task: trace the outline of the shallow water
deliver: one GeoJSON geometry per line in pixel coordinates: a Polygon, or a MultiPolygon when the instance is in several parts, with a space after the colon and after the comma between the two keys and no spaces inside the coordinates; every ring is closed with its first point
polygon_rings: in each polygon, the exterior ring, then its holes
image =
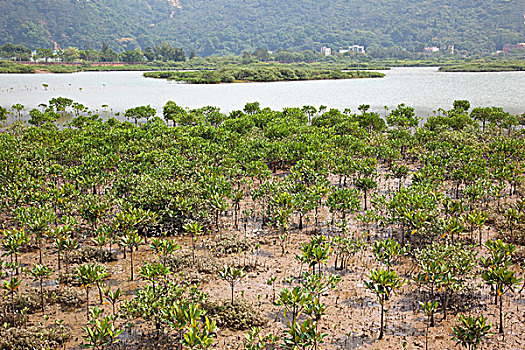
{"type": "Polygon", "coordinates": [[[101,105],[107,105],[115,112],[122,112],[131,107],[149,104],[161,111],[164,104],[170,99],[185,107],[196,108],[208,105],[220,107],[224,113],[241,108],[248,102],[260,101],[261,106],[276,109],[309,105],[343,109],[349,108],[355,111],[360,104],[370,104],[374,111],[382,112],[384,106],[391,108],[402,102],[415,108],[419,115],[427,116],[439,108],[449,109],[455,99],[468,99],[473,106],[499,106],[512,113],[518,114],[525,113],[525,72],[471,73],[440,73],[437,68],[395,68],[385,72],[387,77],[380,79],[364,79],[344,80],[206,85],[192,85],[144,78],[141,72],[86,72],[70,74],[42,74],[0,75],[0,105],[6,107],[19,102],[28,110],[59,96],[70,98],[85,105],[94,110],[104,110],[101,105]],[[42,84],[50,85],[47,89],[42,84]]]}

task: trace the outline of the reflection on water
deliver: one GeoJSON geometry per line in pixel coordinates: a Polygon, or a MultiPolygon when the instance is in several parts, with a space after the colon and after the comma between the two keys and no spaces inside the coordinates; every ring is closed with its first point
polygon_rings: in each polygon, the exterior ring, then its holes
{"type": "Polygon", "coordinates": [[[87,72],[71,74],[0,75],[0,106],[8,107],[16,103],[22,103],[28,110],[59,96],[70,98],[89,107],[110,113],[123,111],[134,106],[149,104],[161,112],[163,106],[169,99],[189,108],[197,108],[209,105],[220,107],[224,113],[241,108],[248,102],[259,101],[262,106],[274,109],[307,105],[325,105],[329,108],[349,108],[355,111],[360,104],[371,104],[373,111],[384,112],[383,106],[391,108],[402,102],[414,107],[420,116],[427,116],[439,108],[449,109],[455,99],[468,99],[473,106],[499,106],[512,113],[518,114],[525,113],[523,98],[525,94],[525,72],[477,73],[439,73],[436,68],[396,68],[385,72],[387,77],[380,79],[357,79],[351,80],[229,84],[221,85],[192,85],[144,78],[141,72],[87,72]]]}

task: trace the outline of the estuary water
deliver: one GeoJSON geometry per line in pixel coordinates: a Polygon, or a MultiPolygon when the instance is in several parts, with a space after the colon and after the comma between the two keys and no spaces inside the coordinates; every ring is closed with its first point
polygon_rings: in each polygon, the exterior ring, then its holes
{"type": "Polygon", "coordinates": [[[0,75],[0,106],[7,107],[20,102],[28,110],[59,96],[70,98],[94,110],[103,110],[102,106],[107,105],[115,112],[122,112],[131,107],[149,104],[160,112],[167,101],[171,100],[184,107],[197,108],[209,105],[219,107],[224,112],[240,109],[248,102],[260,101],[261,106],[276,109],[309,105],[343,109],[348,107],[355,112],[360,104],[370,104],[373,111],[384,112],[384,107],[393,108],[401,103],[414,107],[421,118],[430,115],[439,108],[450,109],[454,100],[461,99],[469,100],[472,106],[497,106],[515,114],[525,113],[525,72],[471,73],[441,73],[434,67],[418,68],[394,68],[385,72],[386,78],[341,80],[259,83],[247,83],[212,85],[193,85],[143,77],[141,72],[85,72],[70,74],[42,74],[0,75]]]}

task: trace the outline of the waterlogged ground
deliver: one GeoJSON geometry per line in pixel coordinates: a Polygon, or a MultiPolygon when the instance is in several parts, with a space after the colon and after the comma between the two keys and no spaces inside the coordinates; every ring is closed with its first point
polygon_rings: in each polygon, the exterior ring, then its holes
{"type": "MultiPolygon", "coordinates": [[[[377,340],[380,317],[378,299],[363,285],[371,269],[381,267],[369,249],[364,249],[349,260],[348,268],[341,271],[335,270],[333,256],[322,268],[323,272],[338,274],[342,277],[336,289],[323,295],[321,300],[329,306],[318,327],[327,335],[320,349],[425,349],[425,332],[427,319],[420,309],[419,302],[425,297],[411,280],[416,267],[408,258],[403,259],[393,267],[408,282],[387,304],[387,314],[384,340],[377,340]]],[[[216,266],[230,265],[245,267],[247,275],[235,288],[236,300],[244,299],[252,303],[263,321],[263,333],[272,332],[278,334],[286,330],[286,320],[282,307],[273,304],[273,288],[266,283],[270,277],[276,276],[275,291],[291,286],[284,279],[300,276],[307,268],[294,258],[300,253],[301,243],[308,242],[314,234],[324,234],[330,236],[335,233],[330,228],[331,215],[326,211],[320,213],[321,220],[317,228],[309,221],[303,230],[299,230],[297,221],[292,227],[284,255],[278,237],[280,232],[267,228],[261,228],[261,221],[240,221],[236,230],[233,211],[228,211],[221,220],[222,228],[220,234],[202,237],[197,244],[197,260],[216,266]],[[205,247],[207,242],[222,240],[221,235],[233,235],[251,244],[252,249],[240,253],[217,257],[205,247]],[[259,244],[259,249],[254,249],[255,244],[259,244]]],[[[521,293],[507,293],[504,300],[505,333],[491,336],[482,343],[481,349],[521,349],[525,347],[524,330],[525,302],[521,293]]],[[[75,308],[64,308],[57,305],[46,308],[46,318],[39,312],[29,316],[29,324],[52,324],[54,320],[62,319],[72,335],[65,348],[82,349],[86,317],[85,304],[75,308]]],[[[494,326],[493,331],[497,330],[499,314],[491,296],[492,292],[478,277],[472,289],[465,293],[456,312],[468,315],[484,314],[494,326]]],[[[127,259],[123,259],[122,250],[114,249],[120,259],[115,262],[105,263],[110,276],[104,282],[113,289],[120,288],[125,292],[123,300],[129,300],[145,282],[138,279],[130,281],[129,252],[127,259]]],[[[120,338],[119,349],[162,349],[171,348],[163,337],[157,338],[150,328],[144,328],[142,322],[137,322],[135,327],[127,328],[120,338]]],[[[457,316],[449,312],[448,320],[443,320],[441,312],[436,313],[436,326],[429,329],[428,349],[456,349],[451,327],[457,323],[457,316]]],[[[191,276],[202,280],[202,290],[209,294],[209,300],[220,302],[230,299],[231,292],[228,284],[214,274],[208,275],[197,272],[197,268],[184,269],[182,280],[191,276]]],[[[238,331],[222,328],[217,331],[217,338],[212,347],[216,349],[242,349],[246,331],[238,331]]],[[[144,262],[153,262],[157,258],[145,244],[134,255],[135,277],[138,267],[144,262]]],[[[111,306],[107,304],[99,305],[97,288],[90,288],[90,307],[99,306],[111,314],[111,306]]],[[[48,245],[45,249],[44,263],[53,266],[57,265],[56,249],[48,245]]],[[[362,225],[355,218],[350,220],[349,226],[357,236],[361,236],[371,228],[362,225]]],[[[29,266],[38,262],[38,253],[23,253],[20,259],[22,265],[29,266]]],[[[177,240],[183,248],[177,255],[191,255],[191,240],[180,236],[177,240]]],[[[380,193],[397,188],[397,180],[387,180],[379,184],[380,193]]],[[[46,285],[49,290],[57,289],[56,274],[46,285]]],[[[484,230],[483,240],[497,235],[491,230],[484,230]]],[[[39,285],[26,279],[24,290],[39,285]]],[[[120,319],[117,324],[123,328],[128,322],[120,319]]],[[[391,231],[385,231],[381,233],[385,238],[390,237],[391,231]]],[[[82,297],[85,289],[76,287],[82,297]]],[[[244,202],[242,206],[250,206],[250,202],[244,202]]]]}

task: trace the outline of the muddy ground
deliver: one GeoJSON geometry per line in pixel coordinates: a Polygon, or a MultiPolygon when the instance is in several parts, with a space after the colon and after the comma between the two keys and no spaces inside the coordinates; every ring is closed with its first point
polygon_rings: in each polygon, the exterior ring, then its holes
{"type": "MultiPolygon", "coordinates": [[[[420,309],[419,302],[426,299],[411,280],[415,267],[408,258],[393,267],[408,283],[388,303],[388,307],[385,338],[377,341],[380,319],[379,306],[375,295],[366,289],[363,282],[371,269],[379,266],[369,248],[356,254],[350,261],[349,267],[342,271],[335,271],[333,255],[323,268],[324,272],[340,274],[341,280],[337,289],[323,296],[323,302],[330,306],[320,322],[320,327],[327,335],[321,349],[425,349],[426,318],[420,309]]],[[[299,252],[300,243],[308,241],[313,233],[334,234],[330,229],[330,215],[322,212],[320,225],[314,229],[311,221],[305,230],[297,230],[297,222],[291,229],[285,254],[282,254],[278,239],[278,232],[269,228],[262,229],[259,222],[248,222],[245,231],[242,222],[236,231],[233,224],[233,214],[230,210],[222,220],[221,234],[233,234],[249,241],[253,248],[257,242],[260,250],[228,255],[216,259],[203,245],[203,241],[218,239],[213,235],[199,238],[197,255],[221,265],[247,266],[247,275],[235,288],[235,296],[252,302],[264,321],[263,333],[270,332],[278,333],[286,327],[282,307],[274,305],[272,287],[265,282],[273,275],[277,276],[276,291],[288,286],[282,279],[297,276],[306,269],[294,258],[299,252]]],[[[493,332],[497,331],[499,312],[493,300],[490,288],[477,277],[470,290],[465,290],[456,310],[452,310],[447,319],[443,321],[441,311],[436,314],[436,326],[429,329],[428,349],[456,349],[451,327],[456,324],[458,314],[472,315],[483,314],[488,317],[493,326],[493,332]]],[[[522,294],[510,293],[504,295],[505,333],[493,335],[481,344],[480,349],[525,349],[525,300],[522,294]]],[[[40,312],[29,315],[29,324],[51,324],[56,320],[62,320],[69,330],[70,338],[63,348],[80,350],[84,334],[83,328],[86,322],[85,303],[76,307],[65,309],[58,305],[52,305],[46,308],[46,317],[40,312]]],[[[107,263],[109,278],[104,282],[114,289],[118,287],[125,291],[124,299],[132,298],[135,290],[145,283],[137,278],[134,282],[129,280],[130,272],[129,256],[124,260],[121,250],[115,250],[120,258],[116,261],[107,263]]],[[[146,349],[165,348],[162,343],[154,338],[146,342],[144,324],[139,324],[125,331],[117,348],[126,349],[146,349]]],[[[208,293],[211,301],[221,301],[230,299],[230,286],[215,275],[207,275],[201,288],[208,293]]],[[[241,349],[245,332],[219,328],[213,349],[241,349]]],[[[143,262],[156,260],[148,245],[142,245],[134,255],[135,275],[143,262]]],[[[57,268],[56,250],[48,242],[44,251],[44,263],[57,268]]],[[[22,253],[19,259],[23,266],[30,266],[38,261],[37,251],[22,253]]],[[[187,238],[179,237],[178,241],[184,248],[176,254],[190,254],[191,244],[187,238]]],[[[37,288],[38,284],[25,277],[20,291],[26,292],[37,288]]],[[[354,218],[349,225],[357,236],[362,235],[364,229],[354,218]]],[[[56,272],[46,284],[46,290],[50,291],[62,287],[56,284],[56,272]]],[[[90,294],[90,307],[99,304],[97,288],[92,288],[90,294]]],[[[484,238],[497,236],[493,230],[485,230],[484,238]]],[[[380,186],[383,190],[397,185],[391,181],[380,186]]],[[[106,304],[101,306],[110,314],[111,306],[106,304]]],[[[118,324],[124,327],[128,321],[119,319],[118,324]]],[[[85,289],[74,287],[82,297],[85,289]]]]}

